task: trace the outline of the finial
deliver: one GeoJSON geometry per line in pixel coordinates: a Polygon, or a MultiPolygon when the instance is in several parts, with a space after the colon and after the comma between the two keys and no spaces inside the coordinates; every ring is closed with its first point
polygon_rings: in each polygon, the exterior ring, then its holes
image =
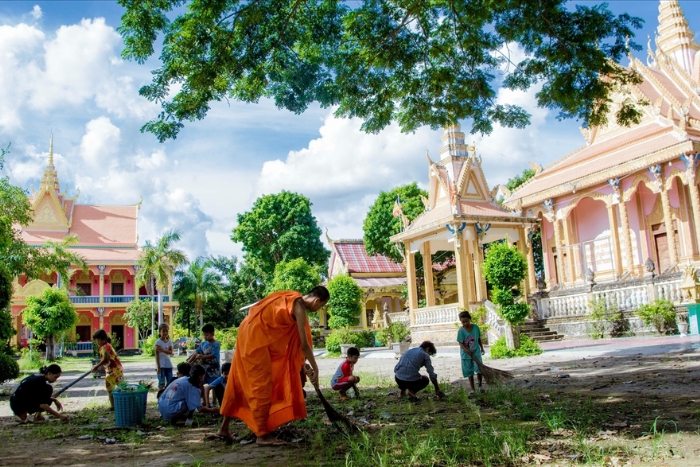
{"type": "Polygon", "coordinates": [[[433,162],[431,158],[430,157],[429,152],[430,151],[426,150],[426,157],[428,161],[429,165],[433,165],[433,162]]]}
{"type": "Polygon", "coordinates": [[[48,164],[49,166],[53,166],[54,163],[53,158],[53,134],[51,131],[50,139],[49,156],[49,160],[48,164]]]}

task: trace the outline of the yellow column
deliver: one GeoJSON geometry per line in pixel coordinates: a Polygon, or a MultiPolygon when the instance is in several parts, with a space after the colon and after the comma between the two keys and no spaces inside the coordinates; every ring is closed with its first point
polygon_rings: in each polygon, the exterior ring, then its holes
{"type": "Polygon", "coordinates": [[[614,205],[607,205],[607,209],[609,221],[610,234],[612,251],[614,264],[613,269],[616,277],[620,277],[622,274],[622,266],[619,237],[617,217],[614,210],[614,205]]]}
{"type": "MultiPolygon", "coordinates": [[[[675,231],[672,220],[670,201],[668,192],[665,186],[665,181],[662,181],[662,186],[660,194],[662,203],[664,221],[667,233],[669,258],[671,266],[678,263],[678,255],[676,247],[675,231]]],[[[659,271],[661,274],[663,271],[659,271]]]]}
{"type": "MultiPolygon", "coordinates": [[[[576,262],[576,256],[573,249],[570,246],[574,244],[573,233],[570,225],[569,216],[562,220],[564,231],[564,243],[568,246],[565,260],[567,269],[566,270],[568,281],[573,284],[576,280],[575,266],[576,262]]],[[[570,214],[573,211],[569,211],[570,214]]]]}
{"type": "Polygon", "coordinates": [[[429,242],[425,242],[423,245],[423,250],[422,255],[423,259],[424,279],[426,306],[435,306],[436,303],[435,298],[435,292],[434,288],[433,275],[431,255],[431,251],[429,242]]]}
{"type": "Polygon", "coordinates": [[[628,213],[626,203],[623,198],[623,194],[621,191],[619,203],[620,217],[620,221],[622,230],[622,242],[624,250],[627,256],[625,267],[630,273],[634,273],[634,253],[632,249],[632,245],[630,233],[628,213]]]}
{"type": "Polygon", "coordinates": [[[562,245],[561,220],[555,218],[553,224],[554,235],[556,252],[557,254],[557,260],[556,258],[558,276],[555,278],[558,284],[561,283],[565,283],[564,264],[562,256],[563,252],[562,245]]]}
{"type": "Polygon", "coordinates": [[[520,238],[519,243],[521,246],[521,251],[527,257],[528,271],[528,276],[525,281],[526,289],[526,294],[529,295],[533,293],[536,289],[535,276],[534,257],[532,244],[528,245],[527,240],[529,237],[533,227],[529,226],[524,229],[518,229],[520,238]]]}
{"type": "Polygon", "coordinates": [[[106,268],[106,266],[102,265],[97,266],[99,273],[99,303],[104,303],[104,275],[106,268]]]}
{"type": "Polygon", "coordinates": [[[686,171],[688,180],[689,194],[690,194],[692,211],[695,230],[695,238],[697,249],[700,252],[700,192],[696,183],[695,170],[694,163],[692,167],[686,171]]]}
{"type": "Polygon", "coordinates": [[[473,241],[475,265],[474,269],[476,288],[476,301],[481,302],[487,298],[487,293],[485,280],[482,273],[483,257],[483,251],[477,239],[475,230],[475,240],[473,241]]]}
{"type": "Polygon", "coordinates": [[[418,306],[418,302],[416,278],[416,271],[415,256],[410,250],[410,246],[406,243],[405,252],[405,261],[407,276],[408,300],[410,322],[412,326],[415,322],[415,312],[418,306]]]}
{"type": "Polygon", "coordinates": [[[466,246],[464,245],[462,232],[455,231],[454,238],[456,274],[458,299],[458,305],[466,310],[469,310],[468,281],[468,274],[467,269],[469,265],[466,253],[466,246]]]}

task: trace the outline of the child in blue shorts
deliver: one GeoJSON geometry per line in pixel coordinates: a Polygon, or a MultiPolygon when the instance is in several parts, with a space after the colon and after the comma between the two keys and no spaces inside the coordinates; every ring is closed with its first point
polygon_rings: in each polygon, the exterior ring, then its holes
{"type": "Polygon", "coordinates": [[[228,380],[231,367],[231,363],[225,362],[221,367],[221,375],[211,383],[204,385],[204,394],[203,392],[205,406],[210,407],[212,406],[210,393],[213,391],[216,399],[220,406],[223,400],[223,397],[228,380]]]}
{"type": "Polygon", "coordinates": [[[484,392],[482,385],[483,380],[477,365],[474,360],[482,361],[483,346],[479,327],[471,322],[471,316],[468,311],[464,311],[459,314],[459,318],[462,325],[457,334],[457,340],[460,346],[461,362],[463,377],[468,378],[471,389],[470,394],[473,394],[475,390],[474,379],[474,374],[477,374],[478,380],[478,385],[480,392],[484,392]]]}

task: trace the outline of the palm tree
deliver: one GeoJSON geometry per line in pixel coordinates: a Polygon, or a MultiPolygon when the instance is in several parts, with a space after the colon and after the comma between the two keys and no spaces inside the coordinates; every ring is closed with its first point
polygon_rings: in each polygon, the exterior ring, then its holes
{"type": "Polygon", "coordinates": [[[57,286],[69,290],[70,279],[74,273],[78,270],[85,272],[88,270],[86,262],[82,256],[69,250],[70,247],[79,243],[79,237],[75,234],[71,234],[57,242],[49,239],[42,247],[50,252],[49,258],[50,270],[57,272],[57,286]],[[77,268],[71,271],[71,266],[75,266],[77,268]]]}
{"type": "Polygon", "coordinates": [[[208,300],[222,292],[222,281],[221,277],[214,269],[210,260],[200,256],[185,270],[176,272],[178,284],[177,287],[179,293],[193,298],[195,306],[195,313],[199,315],[200,329],[203,325],[203,306],[208,300]]]}
{"type": "Polygon", "coordinates": [[[181,265],[187,264],[188,260],[184,252],[173,247],[174,244],[182,238],[177,230],[168,230],[153,244],[147,240],[142,249],[142,254],[137,263],[140,268],[135,278],[138,287],[155,282],[158,292],[158,325],[160,326],[163,322],[163,307],[162,292],[167,286],[172,277],[174,270],[181,265]]]}

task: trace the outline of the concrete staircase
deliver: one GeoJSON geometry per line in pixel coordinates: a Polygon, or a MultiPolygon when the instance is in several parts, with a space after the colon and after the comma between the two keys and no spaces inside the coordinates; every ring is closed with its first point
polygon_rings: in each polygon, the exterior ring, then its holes
{"type": "Polygon", "coordinates": [[[526,320],[521,330],[521,334],[525,334],[533,340],[539,342],[546,341],[561,340],[564,336],[559,334],[555,331],[549,330],[551,328],[545,327],[538,322],[533,320],[526,320]]]}

